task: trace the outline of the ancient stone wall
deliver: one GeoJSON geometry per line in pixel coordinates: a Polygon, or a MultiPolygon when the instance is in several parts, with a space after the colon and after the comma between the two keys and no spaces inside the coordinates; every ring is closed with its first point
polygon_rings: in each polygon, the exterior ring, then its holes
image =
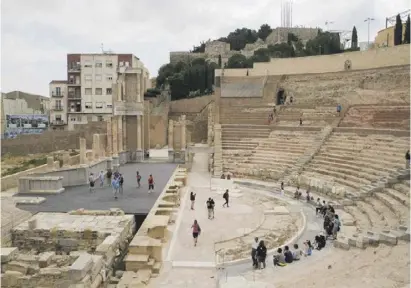
{"type": "Polygon", "coordinates": [[[170,62],[171,64],[175,64],[179,62],[189,63],[195,59],[200,58],[206,58],[206,55],[203,53],[191,53],[187,51],[184,51],[180,52],[170,52],[170,62]]]}
{"type": "Polygon", "coordinates": [[[59,150],[79,149],[79,138],[82,137],[86,139],[87,147],[91,150],[93,138],[93,134],[106,134],[106,122],[93,122],[91,123],[76,126],[74,131],[46,131],[41,134],[22,135],[14,139],[5,139],[1,141],[1,155],[9,154],[12,155],[19,155],[41,153],[46,153],[59,150]]]}
{"type": "Polygon", "coordinates": [[[214,100],[214,96],[212,95],[206,95],[208,96],[196,97],[197,98],[184,99],[173,101],[170,102],[170,113],[198,113],[206,106],[212,101],[214,100]]]}
{"type": "MultiPolygon", "coordinates": [[[[329,73],[346,71],[349,65],[349,70],[358,70],[371,69],[394,66],[406,65],[410,65],[410,44],[406,45],[401,45],[393,47],[383,48],[372,50],[353,52],[349,52],[331,55],[314,56],[291,58],[272,58],[271,62],[255,63],[253,69],[224,69],[224,75],[233,77],[246,76],[248,71],[249,76],[281,75],[305,74],[318,73],[329,73]]],[[[221,76],[221,71],[219,68],[215,73],[216,77],[221,76]]]]}

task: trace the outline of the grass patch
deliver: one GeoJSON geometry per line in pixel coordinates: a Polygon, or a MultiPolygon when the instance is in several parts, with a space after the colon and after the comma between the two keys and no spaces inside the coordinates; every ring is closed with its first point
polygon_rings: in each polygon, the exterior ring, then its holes
{"type": "Polygon", "coordinates": [[[1,175],[2,177],[10,175],[21,172],[27,170],[31,168],[37,167],[43,165],[47,163],[47,157],[42,157],[44,158],[29,159],[31,160],[24,161],[22,162],[18,165],[12,168],[10,168],[1,173],[1,175]]]}

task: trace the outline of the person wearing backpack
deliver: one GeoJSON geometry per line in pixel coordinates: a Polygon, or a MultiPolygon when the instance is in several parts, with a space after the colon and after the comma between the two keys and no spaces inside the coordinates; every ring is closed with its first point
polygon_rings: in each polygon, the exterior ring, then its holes
{"type": "Polygon", "coordinates": [[[266,263],[267,249],[265,245],[263,240],[261,240],[258,245],[256,252],[256,256],[258,261],[258,268],[262,269],[266,268],[266,263]]]}
{"type": "Polygon", "coordinates": [[[337,234],[340,230],[340,226],[341,224],[339,218],[338,214],[337,216],[336,214],[334,217],[333,223],[334,222],[332,233],[333,235],[333,239],[336,240],[337,238],[337,234]]]}
{"type": "Polygon", "coordinates": [[[108,169],[106,174],[107,180],[109,187],[111,187],[112,173],[111,169],[108,169]]]}
{"type": "Polygon", "coordinates": [[[293,261],[293,256],[291,251],[290,251],[288,246],[285,246],[284,248],[284,252],[285,262],[288,263],[292,263],[293,261]]]}
{"type": "Polygon", "coordinates": [[[194,246],[196,246],[198,240],[198,236],[201,234],[201,230],[200,226],[197,221],[198,220],[194,220],[194,222],[192,226],[191,225],[192,231],[192,233],[194,241],[194,246]]]}
{"type": "Polygon", "coordinates": [[[227,188],[225,192],[223,195],[223,199],[225,199],[225,203],[224,202],[223,206],[224,208],[226,204],[227,207],[229,207],[229,191],[227,188]]]}

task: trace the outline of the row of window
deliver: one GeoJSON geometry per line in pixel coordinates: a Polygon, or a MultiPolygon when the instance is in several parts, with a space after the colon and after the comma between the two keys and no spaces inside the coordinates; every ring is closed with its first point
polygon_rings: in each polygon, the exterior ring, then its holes
{"type": "MultiPolygon", "coordinates": [[[[94,64],[96,68],[102,68],[103,66],[103,64],[101,60],[96,60],[94,64]]],[[[112,60],[106,60],[105,63],[105,67],[108,68],[113,68],[113,65],[112,60]]],[[[86,60],[84,66],[86,68],[92,68],[93,66],[93,65],[92,61],[88,60],[86,60]]],[[[121,61],[119,64],[120,67],[124,66],[126,67],[130,66],[130,63],[127,61],[121,61]]]]}
{"type": "MultiPolygon", "coordinates": [[[[102,94],[103,92],[103,88],[95,88],[95,92],[94,95],[104,95],[102,94]]],[[[92,90],[92,88],[85,88],[85,95],[93,95],[92,90]]],[[[106,88],[105,91],[105,95],[112,95],[112,88],[106,88]]]]}
{"type": "MultiPolygon", "coordinates": [[[[112,104],[110,103],[100,102],[96,102],[95,104],[95,108],[98,109],[103,109],[104,105],[107,106],[105,107],[111,109],[112,108],[112,104]]],[[[93,109],[93,102],[85,102],[85,108],[88,109],[93,109]]]]}
{"type": "MultiPolygon", "coordinates": [[[[85,81],[92,81],[92,75],[90,74],[85,74],[84,77],[85,77],[85,81]]],[[[102,75],[100,74],[96,74],[95,77],[95,81],[102,81],[102,75]]],[[[113,80],[113,76],[111,74],[107,74],[106,77],[106,81],[111,81],[113,80]]]]}

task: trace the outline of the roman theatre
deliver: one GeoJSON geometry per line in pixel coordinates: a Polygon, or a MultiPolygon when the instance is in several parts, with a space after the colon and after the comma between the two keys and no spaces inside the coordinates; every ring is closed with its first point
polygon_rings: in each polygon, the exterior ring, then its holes
{"type": "Polygon", "coordinates": [[[84,138],[79,139],[79,155],[71,156],[65,153],[61,164],[51,157],[42,169],[2,179],[18,193],[7,197],[7,191],[2,192],[2,218],[9,226],[2,226],[2,287],[182,287],[402,287],[410,287],[410,251],[410,169],[405,156],[410,144],[410,45],[330,55],[271,60],[266,63],[256,63],[252,69],[228,69],[216,70],[214,95],[169,102],[164,114],[159,114],[164,107],[144,110],[140,93],[133,94],[138,81],[134,72],[125,73],[123,90],[113,86],[116,109],[104,132],[93,136],[89,144],[84,138]],[[315,215],[316,198],[331,204],[342,223],[337,239],[327,241],[325,248],[284,267],[274,267],[272,256],[279,247],[300,245],[323,232],[323,217],[315,215]],[[116,203],[108,189],[89,193],[87,185],[87,175],[108,169],[122,172],[126,178],[124,193],[116,203]],[[251,245],[255,236],[264,241],[268,249],[267,268],[252,269],[251,245]],[[136,188],[135,173],[138,169],[146,179],[150,173],[156,177],[156,193],[149,194],[136,188]],[[215,202],[215,219],[208,219],[206,202],[211,197],[215,202]],[[195,219],[201,225],[197,246],[193,243],[192,226],[195,219]],[[230,194],[229,207],[223,207],[223,193],[228,189],[230,194]],[[190,209],[190,191],[196,194],[194,210],[190,209]],[[298,186],[302,199],[293,198],[298,186]],[[150,158],[144,160],[143,151],[150,151],[150,158]],[[308,189],[312,200],[305,199],[308,189]]]}

